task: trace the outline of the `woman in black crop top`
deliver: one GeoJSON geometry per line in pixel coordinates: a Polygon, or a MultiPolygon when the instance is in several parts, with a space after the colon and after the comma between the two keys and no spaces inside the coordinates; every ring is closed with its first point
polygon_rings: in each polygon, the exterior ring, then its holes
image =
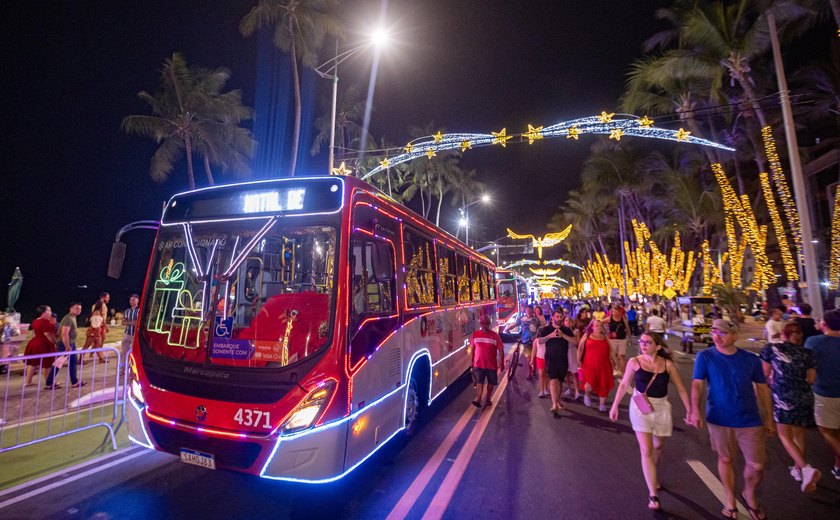
{"type": "Polygon", "coordinates": [[[673,428],[671,409],[667,396],[669,382],[673,382],[688,414],[690,407],[689,397],[675,365],[671,360],[663,339],[656,332],[646,332],[640,337],[639,344],[642,354],[629,360],[624,375],[616,393],[616,397],[609,413],[610,419],[615,422],[618,418],[618,407],[628,388],[634,387],[634,394],[646,394],[652,409],[651,413],[643,414],[633,399],[629,408],[631,423],[636,434],[640,449],[642,469],[649,492],[648,508],[657,510],[662,508],[657,492],[660,487],[657,478],[656,465],[661,455],[664,439],[671,436],[673,428]]]}

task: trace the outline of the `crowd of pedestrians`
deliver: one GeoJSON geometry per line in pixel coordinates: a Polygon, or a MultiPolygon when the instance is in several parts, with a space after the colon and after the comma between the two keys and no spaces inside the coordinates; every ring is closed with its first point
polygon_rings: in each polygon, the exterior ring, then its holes
{"type": "Polygon", "coordinates": [[[520,321],[520,342],[531,347],[531,362],[539,377],[539,398],[551,397],[550,411],[556,418],[564,408],[561,397],[583,396],[584,406],[594,406],[593,396],[598,398],[598,411],[607,413],[607,400],[615,385],[615,376],[621,377],[608,417],[613,421],[619,420],[619,408],[627,392],[631,394],[628,416],[639,445],[642,471],[648,492],[648,508],[661,509],[657,468],[665,440],[674,433],[669,388],[672,383],[686,411],[683,422],[708,432],[723,490],[722,517],[737,518],[738,495],[753,520],[766,518],[757,490],[763,479],[766,460],[766,439],[776,435],[791,459],[790,473],[803,493],[813,493],[823,473],[807,461],[805,441],[805,429],[815,423],[835,456],[830,474],[840,481],[840,310],[828,311],[818,324],[810,315],[811,308],[803,303],[801,314],[786,322],[782,311],[771,311],[766,325],[767,343],[759,356],[736,346],[738,327],[726,319],[715,319],[710,327],[713,346],[696,354],[689,393],[663,339],[667,327],[659,308],[640,309],[615,304],[611,308],[567,303],[550,310],[550,323],[544,324],[539,318],[543,313],[529,306],[520,321]],[[735,461],[743,458],[743,490],[736,494],[735,461]],[[626,359],[628,341],[638,333],[639,355],[626,359]]]}
{"type": "MultiPolygon", "coordinates": [[[[50,390],[61,389],[62,385],[58,381],[58,375],[63,366],[68,365],[68,379],[72,388],[84,387],[88,383],[80,378],[79,365],[83,363],[83,357],[93,356],[94,353],[84,354],[79,351],[102,348],[109,325],[107,317],[112,316],[111,324],[116,322],[115,312],[107,310],[110,299],[109,293],[103,292],[92,306],[85,334],[85,341],[81,349],[77,349],[79,317],[82,313],[82,304],[78,302],[71,302],[66,313],[60,320],[49,305],[41,305],[35,309],[36,318],[29,327],[33,334],[24,351],[25,356],[63,352],[68,352],[66,356],[33,358],[26,359],[24,373],[24,387],[36,385],[35,379],[36,375],[43,380],[45,389],[50,390]]],[[[133,294],[130,298],[128,307],[123,314],[122,324],[126,326],[122,341],[122,351],[125,356],[130,349],[139,307],[139,295],[133,294]]],[[[105,357],[100,350],[95,353],[99,361],[104,361],[105,357]]]]}

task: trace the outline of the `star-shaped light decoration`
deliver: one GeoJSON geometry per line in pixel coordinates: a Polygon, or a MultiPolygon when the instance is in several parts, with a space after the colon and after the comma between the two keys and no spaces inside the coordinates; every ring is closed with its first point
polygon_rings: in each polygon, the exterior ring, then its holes
{"type": "Polygon", "coordinates": [[[342,162],[338,168],[333,168],[332,171],[332,175],[345,176],[352,172],[352,170],[346,167],[345,162],[342,162]]]}
{"type": "Polygon", "coordinates": [[[677,141],[686,141],[691,133],[690,131],[686,131],[682,128],[680,128],[676,134],[676,137],[677,141]]]}
{"type": "Polygon", "coordinates": [[[434,149],[430,147],[429,147],[425,153],[428,159],[431,159],[437,155],[434,149]]]}
{"type": "Polygon", "coordinates": [[[573,126],[568,129],[567,139],[570,138],[577,140],[579,140],[579,136],[581,132],[579,128],[577,126],[573,126]]]}
{"type": "Polygon", "coordinates": [[[528,140],[529,145],[532,144],[536,140],[543,139],[544,137],[541,132],[544,127],[540,126],[536,128],[529,124],[528,125],[528,131],[522,134],[529,139],[528,140]]]}
{"type": "Polygon", "coordinates": [[[619,142],[621,138],[624,133],[620,128],[615,128],[617,129],[612,129],[610,132],[609,139],[614,139],[619,142]]]}
{"type": "Polygon", "coordinates": [[[607,123],[612,121],[612,117],[616,114],[612,113],[608,113],[604,111],[602,111],[602,112],[598,117],[599,121],[602,123],[607,123]]]}
{"type": "Polygon", "coordinates": [[[646,115],[641,118],[637,120],[637,121],[641,127],[648,128],[654,125],[654,120],[651,119],[646,115]]]}
{"type": "Polygon", "coordinates": [[[413,152],[414,148],[414,146],[413,144],[409,142],[403,149],[405,152],[409,154],[413,152]]]}
{"type": "Polygon", "coordinates": [[[391,164],[387,157],[381,161],[379,161],[379,164],[384,168],[389,168],[390,164],[391,164]]]}
{"type": "Polygon", "coordinates": [[[468,140],[463,140],[460,144],[460,150],[462,153],[467,150],[472,148],[472,143],[468,140]]]}
{"type": "Polygon", "coordinates": [[[502,128],[499,132],[490,132],[494,137],[493,144],[500,144],[504,147],[506,147],[506,142],[513,137],[506,134],[506,128],[502,128]]]}
{"type": "Polygon", "coordinates": [[[443,133],[442,135],[441,131],[436,132],[438,133],[433,134],[433,135],[434,142],[441,142],[443,138],[443,133]]]}

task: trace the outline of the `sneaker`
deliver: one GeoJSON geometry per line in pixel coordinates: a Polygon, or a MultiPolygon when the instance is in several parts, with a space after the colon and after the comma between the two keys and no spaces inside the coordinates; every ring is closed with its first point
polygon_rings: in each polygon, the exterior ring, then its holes
{"type": "Polygon", "coordinates": [[[538,396],[538,398],[547,398],[548,396],[548,394],[544,393],[539,393],[538,396]]]}
{"type": "Polygon", "coordinates": [[[607,412],[607,408],[606,405],[599,405],[598,411],[603,413],[607,412]]]}
{"type": "MultiPolygon", "coordinates": [[[[587,407],[591,407],[592,405],[592,403],[591,398],[588,397],[584,395],[584,405],[587,407]]],[[[837,474],[834,475],[838,478],[840,478],[840,477],[837,477],[837,474]]]]}
{"type": "Polygon", "coordinates": [[[835,479],[840,480],[840,467],[834,466],[831,471],[831,472],[835,479]]]}
{"type": "Polygon", "coordinates": [[[571,390],[567,389],[563,392],[562,396],[565,397],[569,397],[571,394],[571,390]]]}
{"type": "Polygon", "coordinates": [[[789,472],[793,479],[798,482],[802,482],[803,478],[802,470],[801,469],[796,467],[797,466],[790,466],[789,468],[789,472]]]}
{"type": "Polygon", "coordinates": [[[801,492],[808,494],[812,493],[816,490],[817,484],[821,477],[821,473],[819,470],[809,465],[801,469],[802,477],[801,492]]]}

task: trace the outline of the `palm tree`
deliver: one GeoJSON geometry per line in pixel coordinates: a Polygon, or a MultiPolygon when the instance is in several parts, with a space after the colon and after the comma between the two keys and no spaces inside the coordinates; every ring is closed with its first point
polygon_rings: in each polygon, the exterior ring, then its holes
{"type": "Polygon", "coordinates": [[[298,62],[309,67],[316,67],[318,59],[316,52],[323,44],[327,35],[339,36],[341,32],[339,21],[334,15],[338,0],[259,0],[258,4],[250,10],[240,23],[240,31],[245,36],[251,36],[260,28],[267,25],[275,26],[273,39],[275,46],[290,54],[295,102],[295,113],[292,148],[292,154],[289,175],[295,176],[300,137],[301,119],[301,89],[298,62]]]}
{"type": "Polygon", "coordinates": [[[161,72],[159,90],[152,95],[145,91],[138,92],[138,97],[151,108],[152,115],[131,115],[123,119],[121,129],[127,133],[152,138],[160,145],[153,156],[150,171],[151,178],[161,183],[168,178],[176,163],[182,156],[186,156],[188,180],[191,189],[195,188],[193,153],[203,156],[208,183],[212,185],[214,181],[210,168],[211,163],[221,166],[224,171],[249,172],[247,163],[253,153],[254,143],[249,130],[240,127],[239,123],[252,117],[252,110],[242,104],[240,91],[220,92],[231,75],[227,68],[208,69],[188,65],[181,54],[175,53],[172,57],[165,60],[161,72]]]}
{"type": "MultiPolygon", "coordinates": [[[[362,139],[363,128],[360,122],[364,112],[365,103],[361,98],[361,91],[358,85],[351,85],[338,96],[336,115],[335,147],[340,154],[350,148],[352,143],[363,142],[369,140],[371,136],[365,136],[369,139],[362,139]]],[[[316,119],[314,123],[319,132],[314,140],[310,150],[311,155],[317,155],[325,144],[329,142],[331,120],[331,99],[324,97],[321,102],[325,113],[316,119]]]]}

